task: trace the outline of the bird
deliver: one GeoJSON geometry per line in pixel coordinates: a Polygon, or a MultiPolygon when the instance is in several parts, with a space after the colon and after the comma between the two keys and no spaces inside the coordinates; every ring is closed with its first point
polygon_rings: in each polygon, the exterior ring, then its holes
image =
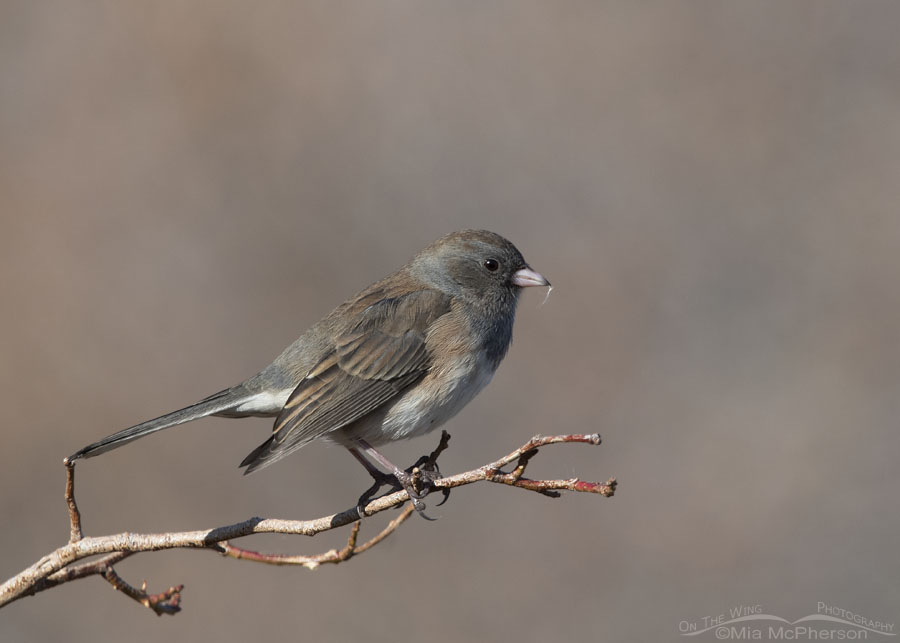
{"type": "MultiPolygon", "coordinates": [[[[489,383],[510,346],[517,303],[523,288],[549,286],[550,282],[527,264],[519,250],[507,239],[491,231],[466,229],[447,234],[424,248],[401,268],[348,299],[306,331],[263,370],[243,382],[209,396],[189,406],[116,432],[71,454],[66,465],[116,449],[141,437],[208,416],[235,418],[258,416],[275,417],[272,435],[242,460],[245,475],[273,464],[318,438],[345,447],[378,482],[390,474],[406,492],[423,517],[422,493],[415,489],[410,473],[394,465],[375,448],[396,440],[418,437],[442,426],[465,406],[489,383]],[[372,461],[387,469],[391,474],[382,473],[372,461]]],[[[362,516],[363,496],[358,506],[362,516]]]]}

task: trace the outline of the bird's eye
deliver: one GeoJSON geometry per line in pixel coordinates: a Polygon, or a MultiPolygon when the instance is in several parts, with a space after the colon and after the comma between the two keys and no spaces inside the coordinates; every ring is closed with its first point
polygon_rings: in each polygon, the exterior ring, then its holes
{"type": "Polygon", "coordinates": [[[500,265],[498,260],[492,258],[488,258],[483,262],[484,268],[491,272],[494,272],[498,270],[500,265]]]}

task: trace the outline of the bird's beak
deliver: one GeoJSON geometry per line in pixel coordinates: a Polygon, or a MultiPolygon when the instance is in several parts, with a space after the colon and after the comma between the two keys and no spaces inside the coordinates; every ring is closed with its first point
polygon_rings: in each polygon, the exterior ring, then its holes
{"type": "Polygon", "coordinates": [[[550,286],[550,282],[540,274],[526,267],[518,270],[511,276],[511,283],[516,286],[522,287],[541,286],[550,286]]]}

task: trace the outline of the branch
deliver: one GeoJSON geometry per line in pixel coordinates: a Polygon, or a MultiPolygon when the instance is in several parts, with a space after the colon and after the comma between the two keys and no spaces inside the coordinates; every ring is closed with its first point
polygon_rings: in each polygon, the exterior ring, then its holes
{"type": "MultiPolygon", "coordinates": [[[[74,498],[74,464],[65,460],[66,476],[65,497],[69,513],[70,535],[68,543],[45,556],[0,586],[0,608],[16,600],[80,578],[99,575],[116,589],[160,615],[178,613],[183,585],[176,585],[159,594],[147,594],[145,581],[139,589],[124,581],[113,566],[136,553],[181,548],[208,549],[233,558],[275,565],[299,565],[313,569],[324,563],[338,564],[373,547],[395,531],[414,511],[411,503],[379,533],[361,546],[357,542],[362,518],[405,504],[410,499],[406,491],[396,491],[371,500],[362,508],[353,508],[312,520],[290,520],[253,518],[237,523],[211,529],[155,534],[124,533],[95,537],[84,537],[81,526],[81,516],[74,498]],[[351,524],[353,524],[345,547],[315,555],[266,554],[234,546],[228,541],[254,534],[271,533],[311,536],[351,524]],[[97,554],[102,557],[91,561],[77,562],[97,554]]],[[[538,436],[499,460],[470,471],[436,479],[429,486],[447,495],[452,488],[483,481],[507,485],[536,492],[549,497],[559,497],[564,490],[593,493],[608,497],[614,494],[617,483],[612,477],[605,482],[586,482],[576,478],[557,480],[533,480],[524,477],[525,469],[540,447],[562,443],[601,444],[599,434],[543,436],[538,436]],[[515,463],[512,471],[504,472],[502,467],[515,463]]],[[[417,481],[424,470],[434,470],[437,456],[447,447],[449,435],[444,431],[439,446],[411,472],[417,481]]]]}
{"type": "Polygon", "coordinates": [[[321,554],[308,556],[304,555],[270,554],[265,554],[234,546],[227,542],[223,543],[221,553],[230,557],[275,565],[301,565],[309,569],[314,569],[323,563],[331,563],[335,564],[348,560],[354,555],[365,551],[383,540],[408,518],[413,514],[414,506],[410,503],[397,518],[393,520],[376,536],[364,544],[357,546],[357,539],[360,527],[360,520],[354,523],[346,546],[340,550],[333,549],[321,554]]]}

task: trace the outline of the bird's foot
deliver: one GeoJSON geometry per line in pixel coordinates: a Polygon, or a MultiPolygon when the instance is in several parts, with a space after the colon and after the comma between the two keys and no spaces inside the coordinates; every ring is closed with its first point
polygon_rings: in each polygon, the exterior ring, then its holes
{"type": "MultiPolygon", "coordinates": [[[[423,462],[421,457],[419,461],[407,470],[394,472],[394,476],[402,487],[407,493],[420,516],[428,520],[435,520],[424,513],[425,505],[422,501],[431,491],[435,489],[434,483],[442,477],[438,467],[435,462],[423,462]]],[[[442,488],[441,493],[443,498],[437,506],[443,505],[450,496],[450,488],[442,488]]]]}
{"type": "MultiPolygon", "coordinates": [[[[365,462],[354,450],[350,450],[364,465],[374,480],[373,485],[358,499],[357,512],[361,517],[365,517],[365,507],[383,486],[391,486],[391,492],[402,490],[406,491],[414,507],[420,516],[428,520],[435,520],[423,512],[426,506],[422,501],[434,488],[434,482],[442,477],[437,462],[438,455],[447,448],[450,436],[443,430],[440,443],[434,451],[426,456],[421,456],[412,466],[405,470],[401,470],[365,443],[361,443],[362,448],[379,459],[382,464],[391,466],[392,474],[386,474],[365,462]]],[[[437,506],[443,505],[450,496],[450,489],[445,487],[441,491],[443,498],[437,506]]]]}
{"type": "Polygon", "coordinates": [[[381,472],[376,469],[369,470],[374,482],[371,487],[366,490],[359,498],[357,504],[357,512],[360,518],[366,517],[365,509],[366,505],[376,496],[381,488],[386,486],[391,488],[387,493],[391,493],[404,489],[394,475],[381,472]]]}
{"type": "MultiPolygon", "coordinates": [[[[404,473],[410,476],[413,489],[417,491],[419,500],[435,489],[434,483],[443,477],[435,459],[435,453],[428,456],[423,456],[418,459],[415,464],[404,472],[404,473]]],[[[444,488],[440,490],[443,498],[437,506],[440,506],[446,502],[450,494],[450,488],[444,488]]]]}
{"type": "MultiPolygon", "coordinates": [[[[418,469],[420,477],[425,481],[429,491],[434,488],[434,482],[443,477],[438,466],[437,460],[441,453],[448,448],[450,438],[450,434],[442,430],[440,442],[437,447],[431,453],[426,456],[421,456],[408,471],[412,474],[418,469]]],[[[443,505],[449,497],[450,493],[450,488],[443,488],[441,491],[443,497],[441,501],[437,506],[443,505]]]]}
{"type": "MultiPolygon", "coordinates": [[[[414,465],[405,471],[398,469],[391,474],[379,473],[377,476],[373,475],[374,481],[373,485],[360,496],[357,505],[357,512],[360,517],[365,517],[365,507],[376,495],[383,486],[391,487],[389,493],[402,490],[406,491],[418,514],[427,520],[435,520],[424,512],[426,506],[423,500],[430,492],[433,483],[440,475],[414,465]]],[[[444,502],[449,495],[449,489],[443,489],[444,498],[438,506],[444,502]]]]}

